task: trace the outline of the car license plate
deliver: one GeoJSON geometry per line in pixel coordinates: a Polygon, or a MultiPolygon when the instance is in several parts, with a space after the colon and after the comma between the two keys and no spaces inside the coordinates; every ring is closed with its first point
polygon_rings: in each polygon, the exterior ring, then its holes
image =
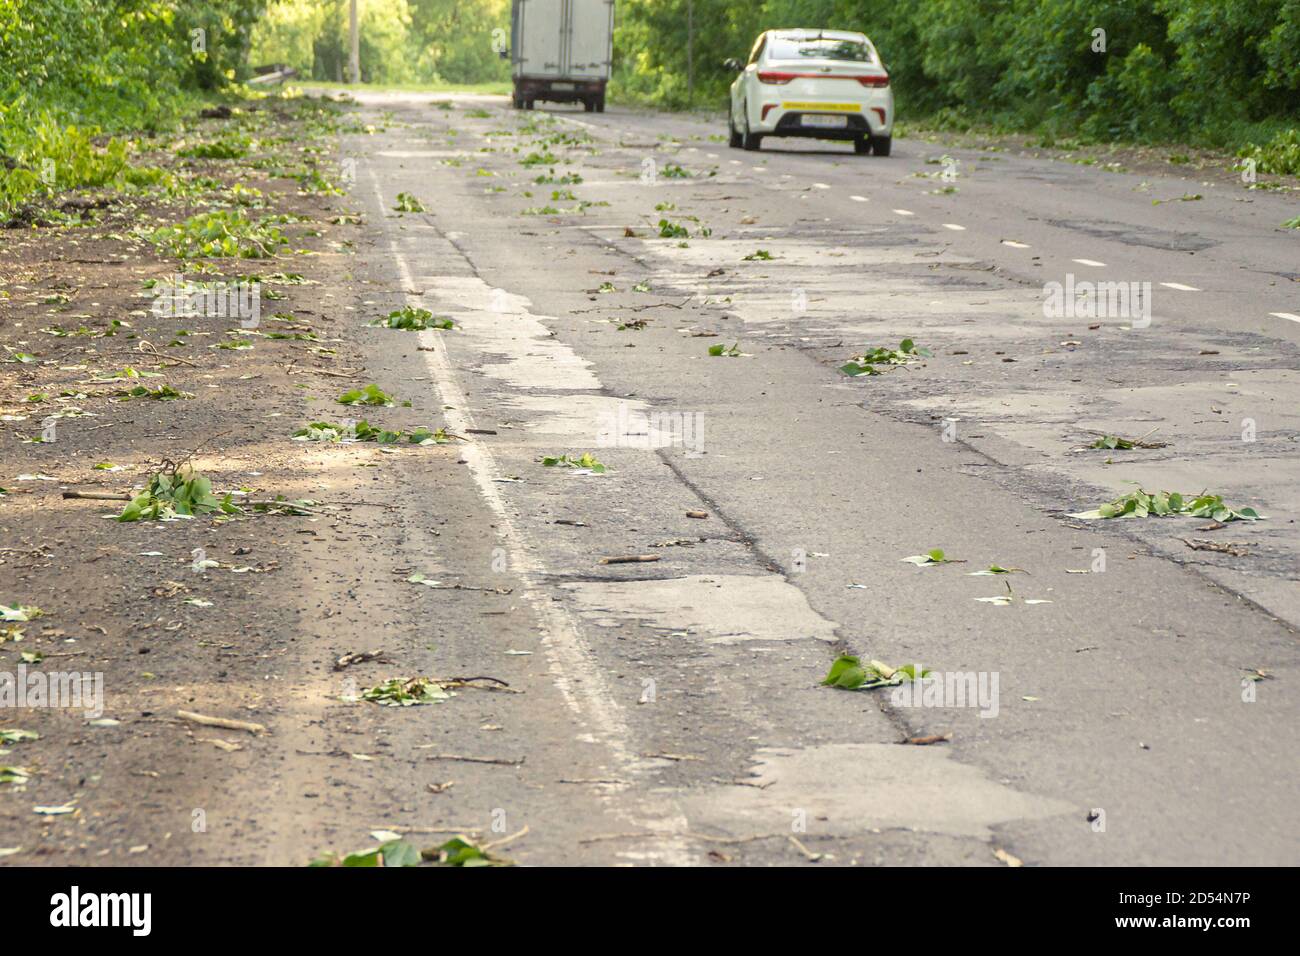
{"type": "Polygon", "coordinates": [[[847,117],[842,115],[831,115],[805,114],[801,121],[803,126],[825,128],[843,128],[847,126],[847,117]]]}
{"type": "Polygon", "coordinates": [[[551,89],[558,91],[570,91],[575,89],[575,84],[571,82],[556,82],[551,84],[551,89]]]}

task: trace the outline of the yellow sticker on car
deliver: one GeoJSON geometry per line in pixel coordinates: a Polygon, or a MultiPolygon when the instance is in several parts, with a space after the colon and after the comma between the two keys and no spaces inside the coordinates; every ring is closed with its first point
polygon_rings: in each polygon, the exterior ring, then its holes
{"type": "Polygon", "coordinates": [[[850,112],[857,113],[861,111],[861,106],[857,104],[834,103],[798,102],[784,102],[780,105],[786,110],[812,110],[828,112],[850,112]]]}

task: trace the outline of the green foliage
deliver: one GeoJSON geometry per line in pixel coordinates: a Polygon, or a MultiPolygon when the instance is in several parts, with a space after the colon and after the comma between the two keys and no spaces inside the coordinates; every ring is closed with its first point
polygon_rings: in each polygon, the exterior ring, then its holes
{"type": "Polygon", "coordinates": [[[429,310],[408,305],[393,311],[385,318],[373,320],[366,324],[371,327],[379,327],[413,331],[422,331],[430,329],[451,330],[455,327],[452,319],[445,317],[435,318],[429,310]]]}
{"type": "Polygon", "coordinates": [[[1238,150],[1238,156],[1254,160],[1257,172],[1296,175],[1300,175],[1300,130],[1293,128],[1279,133],[1273,139],[1262,145],[1251,145],[1238,150]]]}
{"type": "Polygon", "coordinates": [[[891,349],[876,347],[852,358],[838,370],[852,377],[881,374],[878,365],[893,366],[906,365],[925,357],[931,357],[931,351],[925,348],[917,347],[911,339],[903,339],[898,349],[891,349]]]}
{"type": "Polygon", "coordinates": [[[432,703],[440,703],[456,695],[442,686],[443,682],[428,677],[414,677],[408,679],[394,678],[362,691],[361,698],[385,706],[404,707],[432,703]]]}
{"type": "Polygon", "coordinates": [[[375,442],[381,444],[395,444],[404,439],[409,443],[419,445],[448,444],[452,437],[442,428],[432,431],[425,427],[420,427],[408,432],[386,430],[373,426],[365,420],[360,420],[352,426],[327,422],[314,422],[295,431],[292,436],[294,440],[334,443],[343,442],[375,442]]]}
{"type": "MultiPolygon", "coordinates": [[[[360,4],[360,60],[363,82],[390,84],[477,84],[507,80],[510,65],[494,53],[492,30],[509,27],[509,0],[367,0],[360,4]]],[[[253,62],[284,62],[316,80],[341,81],[346,78],[348,58],[348,3],[344,0],[277,0],[259,20],[252,34],[253,62]]]]}
{"type": "Polygon", "coordinates": [[[1161,491],[1148,492],[1140,488],[1101,506],[1095,510],[1071,514],[1071,517],[1086,519],[1109,519],[1113,518],[1186,516],[1209,519],[1220,522],[1239,520],[1255,521],[1264,519],[1252,508],[1231,509],[1224,502],[1222,496],[1203,492],[1198,495],[1185,495],[1177,492],[1161,491]]]}
{"type": "Polygon", "coordinates": [[[909,121],[921,115],[960,128],[972,124],[1041,129],[1055,136],[1146,141],[1184,137],[1240,148],[1295,128],[1300,100],[1300,5],[1294,0],[915,0],[909,3],[878,0],[621,0],[615,43],[615,90],[626,98],[672,107],[687,106],[687,5],[692,5],[695,25],[695,106],[722,106],[734,75],[721,64],[727,56],[744,60],[762,29],[797,27],[862,30],[872,38],[891,76],[900,116],[909,121]],[[1105,50],[1095,49],[1097,28],[1105,29],[1105,50]]]}
{"type": "Polygon", "coordinates": [[[217,139],[198,143],[178,150],[176,155],[187,158],[226,159],[241,158],[247,154],[253,142],[246,136],[225,136],[217,139]]]}
{"type": "Polygon", "coordinates": [[[7,216],[26,202],[47,200],[62,190],[85,188],[121,188],[130,182],[126,143],[118,139],[111,139],[102,147],[95,145],[92,130],[58,124],[49,112],[42,112],[38,122],[21,132],[6,128],[5,122],[9,115],[0,104],[0,216],[7,216]],[[12,142],[13,154],[6,157],[6,141],[12,142]]]}
{"type": "Polygon", "coordinates": [[[122,522],[163,519],[216,513],[225,514],[238,514],[241,510],[232,503],[230,494],[218,498],[213,492],[210,480],[188,468],[171,468],[162,470],[152,475],[145,489],[130,501],[116,520],[122,522]]]}
{"type": "Polygon", "coordinates": [[[689,238],[689,233],[685,226],[678,223],[674,223],[666,219],[661,219],[658,224],[659,236],[662,238],[689,238]]]}
{"type": "Polygon", "coordinates": [[[123,141],[91,142],[99,134],[135,130],[154,132],[174,127],[178,119],[196,108],[200,92],[219,90],[246,71],[249,31],[268,0],[115,0],[109,4],[91,0],[5,0],[0,5],[0,215],[6,218],[19,206],[69,188],[138,186],[163,177],[161,171],[141,175],[130,172],[123,141]],[[48,181],[46,160],[53,160],[54,183],[48,181]],[[193,30],[203,30],[203,44],[197,44],[193,30]]]}
{"type": "Polygon", "coordinates": [[[158,401],[169,401],[181,399],[192,398],[192,394],[175,389],[171,386],[164,384],[152,389],[144,385],[138,385],[128,390],[119,393],[124,401],[139,398],[146,398],[158,401]]]}
{"type": "Polygon", "coordinates": [[[372,383],[361,389],[350,390],[340,395],[336,400],[340,404],[351,406],[370,406],[391,407],[395,405],[395,400],[376,385],[372,383]]]}
{"type": "Polygon", "coordinates": [[[397,194],[397,201],[393,208],[397,211],[402,212],[422,213],[426,211],[425,208],[418,198],[409,193],[403,192],[397,194]]]}
{"type": "Polygon", "coordinates": [[[868,690],[884,686],[893,686],[927,677],[931,671],[923,668],[921,674],[917,675],[915,665],[905,665],[896,669],[875,660],[863,664],[858,656],[842,655],[834,661],[821,684],[845,690],[868,690]]]}
{"type": "Polygon", "coordinates": [[[557,159],[553,154],[545,150],[540,151],[532,151],[519,160],[520,164],[526,167],[542,166],[543,165],[552,166],[557,163],[557,159]]]}
{"type": "Polygon", "coordinates": [[[944,550],[936,548],[923,554],[910,556],[900,559],[904,562],[915,564],[919,567],[928,567],[946,563],[964,563],[964,561],[947,557],[944,550]]]}
{"type": "Polygon", "coordinates": [[[279,229],[263,220],[254,223],[242,210],[221,210],[196,215],[177,225],[160,227],[147,237],[166,254],[180,258],[226,257],[235,258],[273,258],[277,246],[287,244],[288,240],[279,229]]]}
{"type": "Polygon", "coordinates": [[[587,470],[595,474],[602,474],[606,472],[606,466],[598,461],[589,451],[574,459],[568,455],[552,456],[543,456],[540,461],[545,467],[563,467],[587,470]]]}

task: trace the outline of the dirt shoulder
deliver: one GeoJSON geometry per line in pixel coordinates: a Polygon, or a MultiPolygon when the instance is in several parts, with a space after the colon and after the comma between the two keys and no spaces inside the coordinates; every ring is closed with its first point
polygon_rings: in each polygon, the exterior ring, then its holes
{"type": "MultiPolygon", "coordinates": [[[[43,706],[31,695],[0,707],[0,727],[40,735],[1,745],[0,826],[3,864],[302,863],[324,851],[350,852],[375,844],[371,831],[396,827],[436,844],[454,832],[495,837],[517,832],[510,795],[542,789],[533,776],[598,776],[597,768],[548,767],[538,739],[567,731],[528,616],[517,610],[509,575],[489,575],[492,527],[462,467],[460,443],[294,442],[292,432],[314,421],[364,420],[387,430],[439,429],[444,423],[413,333],[366,327],[389,280],[353,274],[351,251],[368,241],[366,228],[326,186],[340,172],[325,133],[348,121],[313,105],[270,102],[255,114],[195,123],[190,142],[220,142],[251,135],[254,147],[235,161],[151,155],[187,184],[174,192],[68,208],[77,223],[4,231],[0,284],[0,489],[0,601],[31,620],[0,624],[0,668],[13,682],[89,678],[81,707],[43,706]],[[287,240],[271,258],[173,258],[134,231],[241,208],[251,220],[271,219],[287,240]],[[131,494],[178,463],[209,480],[241,512],[162,521],[115,522],[126,501],[65,498],[65,494],[131,494]],[[215,284],[260,277],[261,319],[157,314],[158,285],[178,273],[215,284]],[[385,680],[423,675],[450,681],[447,701],[415,707],[384,707],[354,698],[385,680]],[[354,409],[335,403],[337,395],[372,384],[393,395],[395,406],[354,409]],[[312,505],[258,511],[247,503],[282,497],[312,505]],[[257,726],[247,730],[201,724],[179,711],[257,726]],[[365,652],[380,656],[337,669],[338,657],[365,652]],[[407,581],[417,571],[446,585],[436,589],[407,581]]],[[[561,788],[531,799],[541,808],[558,801],[597,818],[603,810],[561,788]]],[[[568,859],[563,833],[546,838],[553,859],[568,859]]]]}

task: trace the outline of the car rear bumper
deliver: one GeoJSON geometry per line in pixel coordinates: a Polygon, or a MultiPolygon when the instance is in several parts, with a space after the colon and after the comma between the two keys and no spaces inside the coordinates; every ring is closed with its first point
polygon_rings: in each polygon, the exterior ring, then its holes
{"type": "Polygon", "coordinates": [[[806,99],[766,97],[755,106],[750,122],[752,131],[761,135],[810,137],[828,139],[854,139],[864,135],[879,136],[890,136],[892,131],[893,111],[892,97],[887,94],[865,101],[806,99]],[[805,126],[803,120],[804,115],[820,115],[844,117],[847,125],[840,127],[805,126]]]}
{"type": "Polygon", "coordinates": [[[803,137],[836,140],[855,140],[865,135],[870,136],[873,132],[866,118],[861,114],[846,114],[846,125],[842,127],[803,126],[804,111],[788,111],[783,113],[767,135],[790,137],[803,137]]]}
{"type": "Polygon", "coordinates": [[[517,100],[541,100],[553,102],[575,102],[602,95],[608,82],[604,79],[572,79],[541,77],[515,77],[514,82],[514,95],[517,100]]]}

